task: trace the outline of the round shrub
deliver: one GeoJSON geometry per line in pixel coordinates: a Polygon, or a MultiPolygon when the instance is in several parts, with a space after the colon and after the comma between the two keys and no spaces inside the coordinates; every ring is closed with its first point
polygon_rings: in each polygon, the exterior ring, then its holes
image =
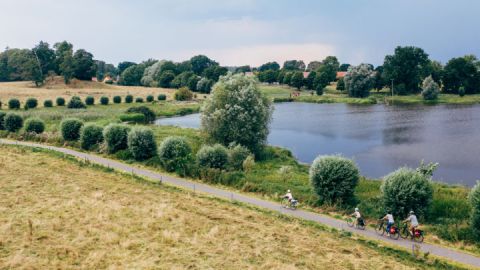
{"type": "Polygon", "coordinates": [[[5,129],[10,132],[15,132],[19,130],[23,127],[23,119],[19,114],[13,113],[9,113],[5,115],[4,120],[5,129]]]}
{"type": "Polygon", "coordinates": [[[38,100],[34,98],[28,98],[25,103],[25,109],[32,109],[37,107],[38,105],[38,100]]]}
{"type": "Polygon", "coordinates": [[[200,167],[209,168],[221,169],[225,169],[227,165],[228,161],[228,154],[227,149],[223,146],[219,144],[216,144],[213,146],[204,145],[197,153],[197,160],[200,167]]]}
{"type": "Polygon", "coordinates": [[[229,165],[233,168],[237,170],[242,170],[244,161],[251,153],[246,147],[239,145],[235,145],[229,148],[229,165]]]}
{"type": "Polygon", "coordinates": [[[422,84],[422,90],[421,94],[422,94],[424,100],[436,100],[438,97],[440,90],[440,86],[433,80],[432,76],[428,76],[430,77],[425,78],[422,84]]]}
{"type": "Polygon", "coordinates": [[[133,96],[131,95],[127,95],[125,98],[125,103],[132,103],[133,101],[133,96]]]}
{"type": "Polygon", "coordinates": [[[5,130],[5,117],[6,113],[1,111],[0,112],[0,130],[5,130]]]}
{"type": "Polygon", "coordinates": [[[143,103],[144,101],[142,97],[137,97],[136,99],[135,97],[135,102],[138,103],[143,103]]]}
{"type": "Polygon", "coordinates": [[[477,239],[475,240],[480,240],[480,181],[477,181],[477,184],[474,186],[469,195],[469,200],[471,204],[472,208],[471,221],[470,223],[473,231],[477,239]]]}
{"type": "Polygon", "coordinates": [[[85,104],[89,106],[94,105],[95,100],[93,96],[87,96],[85,99],[85,104]]]}
{"type": "Polygon", "coordinates": [[[355,163],[351,160],[338,155],[332,156],[320,156],[315,159],[311,165],[309,174],[311,183],[319,198],[320,203],[334,204],[337,203],[344,204],[351,203],[354,198],[354,191],[359,179],[359,171],[355,163]]]}
{"type": "Polygon", "coordinates": [[[187,88],[185,87],[183,87],[175,91],[174,95],[174,99],[178,101],[184,101],[191,100],[193,97],[193,93],[187,88]]]}
{"type": "Polygon", "coordinates": [[[176,136],[171,137],[167,137],[161,144],[159,148],[159,157],[161,161],[162,165],[166,170],[170,172],[175,171],[184,173],[191,159],[192,151],[190,147],[185,138],[176,136]]]}
{"type": "Polygon", "coordinates": [[[119,118],[122,122],[139,123],[144,123],[146,122],[145,117],[145,115],[140,113],[130,113],[128,114],[123,114],[119,116],[119,118]]]}
{"type": "Polygon", "coordinates": [[[81,147],[82,148],[86,150],[90,150],[96,146],[103,141],[103,129],[102,127],[95,124],[89,123],[82,127],[80,139],[81,147]]]}
{"type": "Polygon", "coordinates": [[[74,141],[79,139],[80,137],[80,132],[83,125],[83,123],[81,120],[74,118],[70,118],[62,121],[60,125],[61,134],[63,139],[67,141],[74,141]]]}
{"type": "Polygon", "coordinates": [[[19,109],[20,107],[20,101],[18,99],[14,98],[13,98],[8,101],[8,105],[9,109],[19,109]]]}
{"type": "Polygon", "coordinates": [[[102,105],[108,105],[109,103],[109,98],[105,96],[102,96],[100,99],[101,106],[102,105]]]}
{"type": "Polygon", "coordinates": [[[37,118],[28,118],[25,122],[25,131],[39,134],[43,133],[45,129],[45,124],[41,119],[37,118]]]}
{"type": "Polygon", "coordinates": [[[160,94],[157,96],[157,100],[162,101],[166,100],[166,98],[167,98],[165,94],[160,94]]]}
{"type": "Polygon", "coordinates": [[[157,151],[157,147],[153,131],[150,129],[143,127],[134,127],[128,134],[128,148],[133,156],[137,160],[144,160],[152,157],[156,155],[157,151]]]}
{"type": "Polygon", "coordinates": [[[56,100],[56,105],[59,106],[64,106],[65,104],[65,99],[62,97],[58,97],[56,100]]]}
{"type": "Polygon", "coordinates": [[[70,100],[67,105],[67,108],[72,109],[82,109],[86,108],[86,106],[80,98],[81,97],[75,96],[73,96],[70,100]]]}
{"type": "Polygon", "coordinates": [[[130,113],[140,113],[144,115],[145,117],[145,123],[149,123],[153,122],[156,118],[156,116],[154,112],[152,110],[145,106],[139,106],[137,107],[132,107],[126,110],[128,111],[125,112],[130,113]]]}
{"type": "Polygon", "coordinates": [[[154,99],[153,95],[149,95],[146,97],[146,101],[149,102],[153,102],[154,100],[154,99]]]}
{"type": "Polygon", "coordinates": [[[131,129],[127,125],[119,124],[108,124],[103,131],[103,136],[106,146],[107,152],[114,153],[120,150],[127,149],[128,145],[128,133],[131,129]]]}
{"type": "Polygon", "coordinates": [[[43,104],[44,107],[47,108],[53,107],[53,103],[52,100],[45,100],[43,104]]]}
{"type": "Polygon", "coordinates": [[[390,210],[395,216],[406,217],[410,210],[414,210],[417,216],[424,216],[427,212],[429,206],[432,200],[433,190],[431,182],[428,176],[409,168],[401,168],[384,177],[381,189],[385,210],[390,210]]]}
{"type": "Polygon", "coordinates": [[[121,96],[115,96],[113,97],[113,101],[116,105],[117,104],[121,103],[122,100],[121,96]]]}
{"type": "Polygon", "coordinates": [[[460,97],[466,96],[465,95],[466,92],[464,87],[463,86],[459,88],[458,93],[460,97]]]}

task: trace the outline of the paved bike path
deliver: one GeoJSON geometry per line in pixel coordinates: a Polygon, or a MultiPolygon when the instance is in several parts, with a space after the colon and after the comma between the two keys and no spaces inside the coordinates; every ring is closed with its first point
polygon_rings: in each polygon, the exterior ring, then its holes
{"type": "MultiPolygon", "coordinates": [[[[317,222],[335,228],[353,232],[366,237],[385,242],[408,249],[412,249],[414,243],[409,240],[395,240],[377,235],[374,230],[368,228],[365,230],[358,230],[347,226],[345,221],[340,220],[320,214],[302,210],[297,210],[293,211],[282,207],[277,203],[247,196],[236,192],[225,190],[208,185],[150,171],[98,156],[69,149],[27,142],[0,139],[0,143],[12,145],[18,145],[31,147],[35,147],[52,150],[66,154],[111,168],[135,174],[176,186],[216,196],[221,198],[234,200],[264,208],[307,220],[317,222]]],[[[429,252],[430,254],[442,257],[471,266],[480,267],[480,258],[466,253],[444,247],[424,243],[420,244],[422,252],[429,252]]]]}

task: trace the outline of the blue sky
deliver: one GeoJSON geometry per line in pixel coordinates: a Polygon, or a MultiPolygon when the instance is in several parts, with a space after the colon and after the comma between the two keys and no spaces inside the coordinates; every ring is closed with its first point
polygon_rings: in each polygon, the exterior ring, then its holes
{"type": "Polygon", "coordinates": [[[480,55],[480,0],[404,0],[400,1],[386,0],[294,0],[265,0],[221,1],[213,0],[195,1],[191,0],[149,1],[105,0],[101,1],[85,0],[81,1],[67,0],[1,0],[0,5],[0,48],[11,47],[30,48],[41,39],[52,44],[57,41],[68,40],[77,48],[83,48],[93,53],[95,57],[115,64],[125,60],[138,62],[148,58],[167,59],[178,61],[186,59],[195,54],[205,54],[225,65],[240,65],[249,64],[255,66],[268,61],[282,62],[287,59],[302,59],[306,62],[323,59],[326,55],[336,55],[340,61],[355,64],[365,62],[377,65],[382,63],[386,54],[391,54],[397,45],[410,45],[422,47],[434,59],[444,63],[450,58],[470,54],[480,55]]]}

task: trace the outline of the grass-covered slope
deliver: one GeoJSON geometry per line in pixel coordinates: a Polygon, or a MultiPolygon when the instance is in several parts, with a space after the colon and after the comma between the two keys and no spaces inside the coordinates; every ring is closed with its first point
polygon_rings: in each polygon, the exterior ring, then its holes
{"type": "Polygon", "coordinates": [[[2,268],[43,269],[101,269],[105,268],[130,269],[189,269],[327,269],[406,269],[429,266],[416,264],[408,258],[369,247],[348,237],[339,237],[339,233],[332,233],[293,219],[283,218],[244,207],[151,183],[128,176],[89,166],[53,154],[12,147],[0,146],[0,236],[0,264],[2,268]]]}

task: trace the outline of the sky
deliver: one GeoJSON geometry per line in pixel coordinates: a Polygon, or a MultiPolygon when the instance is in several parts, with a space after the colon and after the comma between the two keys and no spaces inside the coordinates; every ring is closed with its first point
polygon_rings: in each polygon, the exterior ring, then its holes
{"type": "Polygon", "coordinates": [[[52,45],[56,42],[66,40],[74,44],[75,49],[83,48],[92,53],[96,59],[115,64],[121,61],[139,62],[151,58],[178,61],[185,60],[196,54],[204,54],[226,66],[252,65],[257,66],[269,61],[276,61],[281,64],[287,59],[299,59],[308,62],[322,59],[329,55],[337,56],[340,62],[354,64],[367,63],[381,65],[386,54],[392,54],[396,46],[415,46],[423,48],[433,59],[444,63],[451,58],[471,54],[480,55],[480,1],[474,0],[325,0],[172,0],[166,1],[128,0],[0,0],[0,48],[31,48],[42,39],[52,45]]]}

